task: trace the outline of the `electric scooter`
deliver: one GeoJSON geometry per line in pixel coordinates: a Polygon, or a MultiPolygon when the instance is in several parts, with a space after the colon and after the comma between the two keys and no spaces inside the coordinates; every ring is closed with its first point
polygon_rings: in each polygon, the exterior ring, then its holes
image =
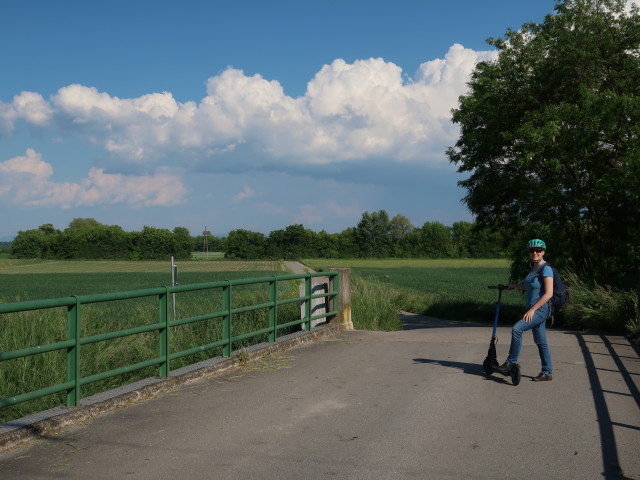
{"type": "Polygon", "coordinates": [[[493,331],[488,352],[488,354],[483,363],[483,368],[486,375],[490,376],[495,372],[497,372],[510,377],[514,386],[516,386],[520,383],[521,377],[520,367],[519,364],[513,364],[508,372],[504,373],[498,370],[499,364],[497,358],[496,350],[497,338],[496,334],[499,317],[502,291],[510,288],[506,285],[496,285],[494,286],[489,286],[488,289],[497,289],[499,292],[494,319],[493,331]]]}

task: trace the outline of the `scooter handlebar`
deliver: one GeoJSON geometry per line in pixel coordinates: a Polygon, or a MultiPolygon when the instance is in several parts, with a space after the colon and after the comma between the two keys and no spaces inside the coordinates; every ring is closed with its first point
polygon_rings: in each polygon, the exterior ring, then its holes
{"type": "Polygon", "coordinates": [[[509,285],[500,284],[498,285],[488,286],[489,289],[492,289],[505,290],[509,289],[509,285]]]}

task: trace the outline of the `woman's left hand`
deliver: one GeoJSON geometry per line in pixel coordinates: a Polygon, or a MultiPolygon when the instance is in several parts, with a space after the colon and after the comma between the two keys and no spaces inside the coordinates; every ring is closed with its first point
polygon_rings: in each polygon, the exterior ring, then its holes
{"type": "Polygon", "coordinates": [[[529,323],[533,320],[535,313],[536,310],[535,309],[531,309],[527,311],[523,317],[523,320],[528,323],[529,323]]]}

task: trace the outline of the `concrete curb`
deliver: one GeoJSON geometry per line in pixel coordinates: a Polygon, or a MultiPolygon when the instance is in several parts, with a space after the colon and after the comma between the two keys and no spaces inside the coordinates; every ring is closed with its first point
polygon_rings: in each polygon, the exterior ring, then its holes
{"type": "MultiPolygon", "coordinates": [[[[43,437],[52,435],[72,425],[89,420],[105,413],[137,403],[168,392],[201,379],[213,377],[242,366],[247,360],[238,358],[239,352],[234,352],[231,357],[217,358],[177,370],[168,378],[157,377],[136,383],[133,390],[125,388],[113,390],[96,396],[98,398],[107,398],[77,407],[59,407],[52,409],[49,418],[33,422],[28,421],[29,417],[12,422],[21,426],[0,435],[0,453],[17,448],[30,441],[43,437]]],[[[338,322],[315,327],[311,332],[300,332],[283,337],[274,343],[263,343],[244,349],[250,362],[274,353],[288,350],[310,342],[324,339],[338,334],[345,330],[345,326],[338,322]]]]}

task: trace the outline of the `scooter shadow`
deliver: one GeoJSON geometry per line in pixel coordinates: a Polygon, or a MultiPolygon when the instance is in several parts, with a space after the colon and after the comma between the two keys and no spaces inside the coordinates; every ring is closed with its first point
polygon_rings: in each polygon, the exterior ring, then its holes
{"type": "MultiPolygon", "coordinates": [[[[414,358],[413,360],[414,364],[428,364],[441,366],[461,370],[466,374],[483,377],[484,379],[493,381],[499,383],[504,383],[511,384],[509,377],[505,377],[499,374],[488,376],[485,373],[482,364],[474,364],[462,362],[421,358],[414,358]]],[[[522,377],[525,378],[524,374],[522,377]]]]}

